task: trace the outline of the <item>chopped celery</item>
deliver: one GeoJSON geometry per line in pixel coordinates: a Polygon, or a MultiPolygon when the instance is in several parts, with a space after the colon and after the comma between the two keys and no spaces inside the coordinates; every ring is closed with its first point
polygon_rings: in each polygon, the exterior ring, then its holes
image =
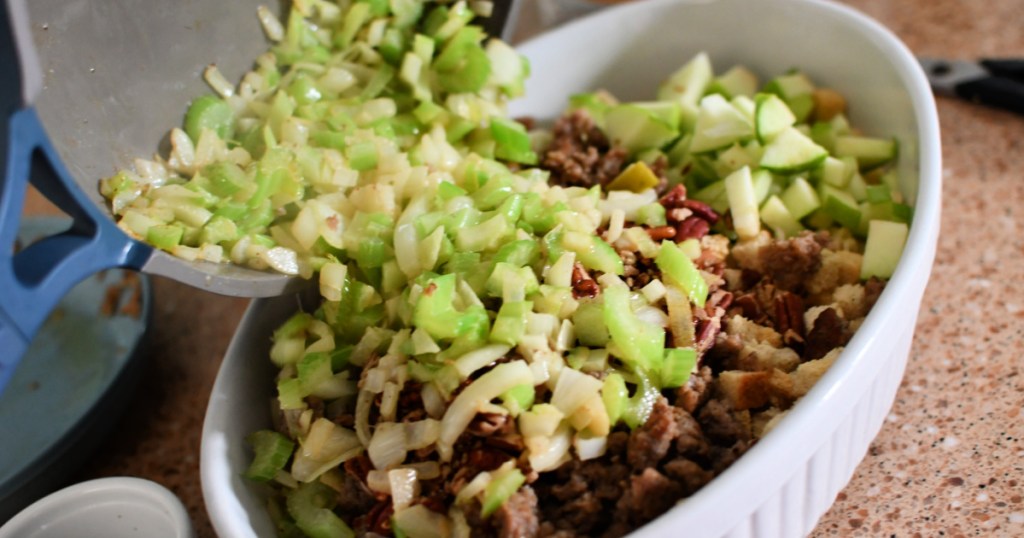
{"type": "Polygon", "coordinates": [[[604,298],[603,317],[611,338],[617,349],[617,355],[630,365],[643,370],[657,371],[664,355],[665,332],[663,328],[646,322],[638,318],[632,310],[628,289],[621,287],[608,287],[603,294],[604,298]]]}
{"type": "Polygon", "coordinates": [[[596,301],[583,301],[572,315],[577,338],[582,345],[594,347],[603,347],[608,343],[610,336],[604,321],[603,303],[596,301]]]}
{"type": "Polygon", "coordinates": [[[443,181],[438,186],[438,195],[442,201],[446,201],[459,196],[463,196],[468,193],[466,190],[448,181],[443,181]]]}
{"type": "Polygon", "coordinates": [[[394,66],[399,66],[408,46],[407,37],[397,28],[392,27],[385,30],[380,44],[378,49],[385,61],[394,66]]]}
{"type": "Polygon", "coordinates": [[[502,394],[501,399],[504,405],[513,416],[517,416],[522,412],[528,410],[534,403],[536,396],[536,391],[535,387],[529,384],[523,384],[512,388],[502,394]]]}
{"type": "Polygon", "coordinates": [[[349,164],[354,170],[363,171],[377,167],[378,161],[378,151],[375,143],[371,142],[359,142],[348,146],[346,149],[346,156],[349,160],[349,164]]]}
{"type": "Polygon", "coordinates": [[[234,113],[230,105],[222,99],[213,95],[205,95],[194,100],[187,111],[184,122],[184,129],[193,142],[197,144],[204,129],[208,129],[216,133],[219,138],[226,140],[232,137],[234,128],[234,113]]]}
{"type": "Polygon", "coordinates": [[[666,224],[666,211],[664,206],[659,203],[653,203],[640,207],[637,211],[636,223],[643,224],[652,227],[662,226],[666,224]]]}
{"type": "Polygon", "coordinates": [[[596,235],[590,235],[569,231],[562,235],[561,247],[576,253],[578,259],[586,268],[611,274],[622,275],[624,270],[622,259],[614,249],[606,242],[596,235]]]}
{"type": "Polygon", "coordinates": [[[297,378],[281,379],[277,382],[278,404],[281,409],[303,409],[305,406],[303,399],[306,396],[301,383],[297,378]]]}
{"type": "Polygon", "coordinates": [[[537,154],[531,148],[531,140],[524,126],[516,121],[497,117],[493,117],[490,124],[490,132],[496,143],[495,154],[498,158],[514,162],[531,165],[537,164],[538,160],[537,154]]]}
{"type": "Polygon", "coordinates": [[[482,30],[477,27],[465,27],[458,32],[445,47],[435,61],[434,67],[437,71],[438,81],[444,90],[453,93],[463,93],[479,91],[487,80],[491,70],[489,58],[479,42],[483,35],[482,30]]]}
{"type": "Polygon", "coordinates": [[[623,411],[622,420],[631,428],[636,428],[646,422],[660,393],[656,385],[651,381],[646,372],[642,371],[634,373],[638,379],[636,390],[623,411]]]}
{"type": "Polygon", "coordinates": [[[355,534],[349,526],[330,509],[334,504],[337,493],[329,487],[317,481],[302,484],[287,495],[286,504],[289,513],[295,520],[297,526],[311,538],[354,538],[355,534]]]}
{"type": "Polygon", "coordinates": [[[201,237],[200,241],[204,243],[213,244],[218,244],[224,242],[231,242],[237,240],[239,236],[239,232],[237,226],[234,221],[222,216],[215,215],[202,227],[201,237]]]}
{"type": "Polygon", "coordinates": [[[149,227],[145,237],[147,242],[158,248],[165,250],[169,250],[180,244],[184,231],[183,226],[172,224],[166,225],[157,225],[149,227]]]}
{"type": "Polygon", "coordinates": [[[512,345],[517,345],[525,332],[528,314],[532,311],[533,303],[529,301],[515,301],[503,303],[495,319],[490,334],[491,341],[512,345]]]}
{"type": "Polygon", "coordinates": [[[296,364],[297,370],[297,377],[302,387],[303,392],[310,394],[320,385],[329,380],[333,375],[331,356],[324,352],[317,352],[315,353],[308,353],[296,364]]]}
{"type": "Polygon", "coordinates": [[[308,75],[298,75],[292,82],[288,88],[288,92],[299,105],[312,104],[321,99],[322,95],[320,91],[316,86],[313,80],[308,75]]]}
{"type": "Polygon", "coordinates": [[[413,310],[412,324],[425,330],[436,340],[466,337],[475,342],[485,340],[490,329],[490,321],[486,311],[482,306],[471,306],[460,312],[454,307],[455,289],[455,274],[447,274],[430,279],[416,303],[413,310]]]}
{"type": "Polygon", "coordinates": [[[206,178],[210,192],[216,196],[226,198],[232,196],[247,186],[250,182],[244,170],[236,164],[228,162],[217,162],[209,165],[202,170],[202,177],[206,178]]]}
{"type": "Polygon", "coordinates": [[[663,388],[676,388],[684,385],[689,378],[692,371],[697,361],[697,356],[695,348],[667,348],[660,375],[660,386],[663,388]]]}
{"type": "Polygon", "coordinates": [[[510,242],[502,246],[495,255],[494,260],[497,263],[504,262],[517,267],[530,266],[537,262],[540,256],[540,246],[537,241],[524,239],[510,242]]]}
{"type": "Polygon", "coordinates": [[[476,207],[483,210],[489,210],[497,207],[514,193],[512,175],[502,174],[488,177],[484,184],[472,194],[472,198],[476,203],[476,207]]]}
{"type": "Polygon", "coordinates": [[[504,262],[497,262],[486,282],[487,293],[493,297],[506,297],[509,292],[521,294],[524,299],[539,290],[539,282],[536,275],[531,267],[520,267],[504,262]]]}
{"type": "Polygon", "coordinates": [[[708,292],[708,286],[700,272],[689,258],[680,250],[676,244],[670,241],[663,241],[660,251],[655,261],[662,273],[684,290],[690,301],[700,307],[704,306],[708,292]]]}
{"type": "Polygon", "coordinates": [[[563,202],[560,201],[550,206],[546,206],[536,193],[529,193],[525,196],[522,217],[523,221],[529,224],[533,230],[539,234],[544,234],[552,230],[557,224],[557,216],[559,212],[568,210],[568,206],[563,202]]]}
{"type": "Polygon", "coordinates": [[[249,434],[246,438],[247,442],[251,445],[254,453],[253,459],[245,472],[245,476],[250,479],[265,482],[272,480],[280,470],[284,468],[290,458],[295,447],[295,443],[280,433],[269,430],[260,430],[249,434]]]}
{"type": "Polygon", "coordinates": [[[486,518],[490,516],[495,511],[513,494],[525,483],[525,477],[517,467],[492,478],[484,490],[484,496],[481,505],[481,517],[486,518]]]}
{"type": "Polygon", "coordinates": [[[609,420],[612,425],[616,424],[623,415],[629,400],[628,390],[622,376],[617,373],[611,373],[606,376],[602,389],[602,398],[609,420]]]}

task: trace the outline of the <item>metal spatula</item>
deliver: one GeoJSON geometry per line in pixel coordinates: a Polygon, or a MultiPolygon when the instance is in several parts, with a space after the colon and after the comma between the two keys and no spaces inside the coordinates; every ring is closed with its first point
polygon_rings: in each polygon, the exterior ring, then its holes
{"type": "MultiPolygon", "coordinates": [[[[216,2],[193,0],[33,0],[6,0],[6,10],[0,9],[0,119],[5,122],[0,129],[0,349],[0,392],[30,341],[59,299],[81,279],[106,268],[125,267],[168,277],[215,293],[253,297],[280,295],[297,289],[307,283],[301,279],[223,264],[183,261],[126,236],[115,224],[97,189],[98,180],[129,164],[134,157],[152,155],[171,126],[178,125],[189,100],[208,91],[199,73],[212,62],[232,81],[240,77],[267,46],[255,9],[267,0],[216,2]],[[29,182],[75,220],[70,230],[37,243],[18,253],[11,252],[27,187],[29,182]]],[[[498,37],[507,34],[515,17],[517,0],[496,0],[487,32],[498,37]]]]}
{"type": "Polygon", "coordinates": [[[134,156],[152,156],[170,126],[178,125],[189,100],[208,91],[199,75],[206,64],[215,63],[229,76],[238,77],[267,45],[255,14],[256,1],[224,2],[125,0],[94,2],[83,0],[35,0],[30,5],[20,0],[9,0],[0,15],[0,121],[0,277],[0,389],[6,384],[26,346],[61,297],[83,278],[106,268],[125,267],[162,275],[217,293],[242,296],[274,296],[297,288],[306,283],[299,279],[228,265],[186,262],[131,239],[116,227],[97,189],[98,180],[129,164],[134,156]],[[71,229],[12,254],[28,181],[75,220],[71,229]]]}

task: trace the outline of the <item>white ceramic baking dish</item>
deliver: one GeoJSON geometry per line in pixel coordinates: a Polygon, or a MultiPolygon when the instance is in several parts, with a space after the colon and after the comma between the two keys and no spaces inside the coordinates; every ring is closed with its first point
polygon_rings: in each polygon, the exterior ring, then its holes
{"type": "MultiPolygon", "coordinates": [[[[878,23],[848,7],[819,0],[645,0],[606,10],[562,27],[520,46],[533,65],[526,98],[513,105],[513,114],[553,119],[562,109],[569,94],[602,87],[625,99],[650,99],[660,81],[699,50],[707,51],[719,71],[739,63],[767,76],[798,66],[820,84],[838,89],[848,98],[851,121],[869,134],[897,136],[900,146],[900,179],[916,210],[907,246],[895,274],[868,318],[832,368],[771,433],[707,486],[632,536],[745,537],[803,536],[810,532],[851,476],[888,413],[903,374],[922,297],[932,265],[938,233],[941,192],[941,160],[938,120],[928,84],[914,57],[895,36],[878,23]]],[[[241,477],[249,458],[243,437],[269,422],[268,399],[272,390],[272,370],[267,355],[271,330],[297,308],[295,297],[255,301],[242,322],[217,377],[204,425],[201,466],[204,495],[213,526],[224,537],[272,536],[273,530],[258,491],[241,477]]]]}

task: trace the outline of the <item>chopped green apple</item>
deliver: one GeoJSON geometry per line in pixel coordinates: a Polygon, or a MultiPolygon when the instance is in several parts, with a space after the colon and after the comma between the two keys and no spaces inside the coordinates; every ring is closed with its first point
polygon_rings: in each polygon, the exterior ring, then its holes
{"type": "Polygon", "coordinates": [[[871,277],[888,278],[893,274],[904,249],[909,229],[906,223],[877,220],[872,220],[869,224],[860,277],[866,279],[871,277]]]}

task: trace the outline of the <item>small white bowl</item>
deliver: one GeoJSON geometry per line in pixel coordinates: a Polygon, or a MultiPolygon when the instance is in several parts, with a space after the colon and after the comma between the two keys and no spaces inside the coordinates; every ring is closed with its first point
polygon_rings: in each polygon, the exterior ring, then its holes
{"type": "MultiPolygon", "coordinates": [[[[766,76],[798,67],[821,85],[837,89],[848,99],[851,123],[876,136],[896,136],[900,146],[899,176],[908,201],[914,205],[914,219],[900,264],[875,307],[837,361],[775,429],[708,485],[630,536],[743,537],[803,536],[810,532],[850,478],[885,419],[903,375],[918,312],[935,254],[941,205],[941,153],[937,112],[926,78],[911,52],[886,28],[853,9],[823,0],[647,0],[612,8],[569,23],[518,48],[531,60],[532,74],[527,84],[526,98],[514,104],[512,114],[551,120],[565,108],[568,95],[604,87],[623,99],[650,99],[660,81],[702,49],[721,70],[740,63],[766,76]]],[[[204,496],[214,528],[224,537],[273,536],[274,530],[258,490],[241,477],[249,462],[244,436],[270,424],[267,402],[273,392],[273,371],[268,358],[269,333],[295,310],[295,297],[254,301],[240,325],[216,380],[204,424],[201,463],[204,496]]]]}
{"type": "Polygon", "coordinates": [[[152,481],[130,477],[112,477],[92,480],[67,487],[41,499],[16,515],[0,528],[0,538],[193,538],[194,534],[188,514],[179,499],[165,487],[152,481]]]}

